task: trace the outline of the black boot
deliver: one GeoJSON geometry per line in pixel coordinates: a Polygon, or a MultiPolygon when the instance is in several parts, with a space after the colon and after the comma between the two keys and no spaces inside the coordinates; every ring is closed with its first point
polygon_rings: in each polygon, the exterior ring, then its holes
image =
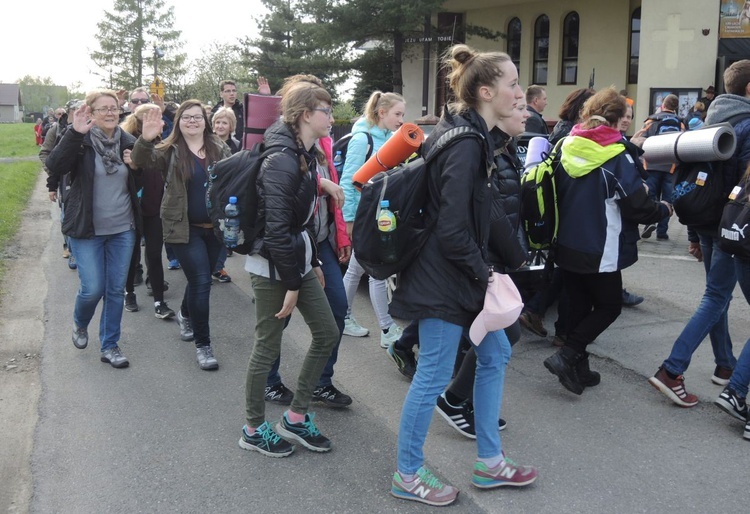
{"type": "Polygon", "coordinates": [[[590,369],[589,362],[589,356],[588,352],[585,352],[583,358],[577,362],[576,369],[580,383],[585,387],[594,387],[600,383],[601,377],[599,373],[590,369]]]}
{"type": "Polygon", "coordinates": [[[579,378],[577,370],[577,363],[585,356],[568,347],[564,347],[544,361],[544,365],[550,372],[558,377],[561,384],[570,391],[578,395],[582,394],[584,387],[579,378]]]}

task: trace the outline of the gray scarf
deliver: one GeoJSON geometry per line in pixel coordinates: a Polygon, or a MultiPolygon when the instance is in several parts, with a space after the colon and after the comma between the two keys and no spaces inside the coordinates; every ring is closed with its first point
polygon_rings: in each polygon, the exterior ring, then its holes
{"type": "Polygon", "coordinates": [[[120,155],[120,145],[121,129],[117,126],[112,138],[108,138],[99,127],[93,126],[90,130],[91,141],[95,150],[102,158],[105,170],[107,174],[113,174],[117,172],[119,165],[123,164],[120,155]]]}

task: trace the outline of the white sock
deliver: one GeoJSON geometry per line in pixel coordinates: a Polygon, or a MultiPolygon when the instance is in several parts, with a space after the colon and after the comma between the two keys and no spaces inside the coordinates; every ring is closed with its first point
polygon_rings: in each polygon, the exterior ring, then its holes
{"type": "Polygon", "coordinates": [[[476,460],[483,463],[492,469],[496,468],[498,465],[504,461],[504,456],[502,453],[492,458],[479,458],[476,460]]]}

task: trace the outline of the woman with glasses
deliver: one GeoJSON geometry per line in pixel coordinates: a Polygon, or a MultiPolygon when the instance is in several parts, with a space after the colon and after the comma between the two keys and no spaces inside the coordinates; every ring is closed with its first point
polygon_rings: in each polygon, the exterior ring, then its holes
{"type": "Polygon", "coordinates": [[[276,147],[280,150],[265,159],[257,176],[258,206],[257,220],[263,220],[263,229],[253,245],[259,250],[247,258],[245,269],[250,273],[255,300],[256,317],[255,342],[248,366],[246,382],[246,421],[239,443],[240,447],[272,457],[285,457],[292,453],[296,442],[314,452],[328,452],[332,442],[320,433],[308,408],[317,384],[340,334],[324,290],[325,281],[314,237],[316,220],[315,213],[318,194],[318,172],[327,164],[324,155],[316,146],[317,140],[328,136],[333,121],[330,94],[322,87],[301,81],[284,92],[281,102],[282,118],[265,131],[264,138],[266,148],[276,147]],[[312,334],[312,340],[298,377],[297,387],[291,405],[275,428],[266,420],[264,396],[268,374],[279,355],[283,331],[288,317],[295,307],[299,309],[312,334]]]}
{"type": "MultiPolygon", "coordinates": [[[[341,175],[341,184],[345,194],[345,203],[343,209],[343,215],[350,239],[360,195],[352,183],[352,177],[366,161],[367,155],[373,155],[403,123],[405,112],[405,102],[402,96],[395,93],[375,91],[368,100],[363,117],[354,124],[351,138],[347,147],[346,158],[341,175]],[[371,136],[372,148],[369,148],[367,133],[371,136]]],[[[377,317],[381,332],[380,347],[387,348],[401,337],[402,329],[393,320],[388,311],[387,288],[386,281],[369,277],[370,298],[377,317]]],[[[347,316],[345,322],[344,334],[356,337],[368,336],[369,331],[358,324],[352,315],[353,302],[364,271],[353,252],[344,279],[348,304],[347,316]]]]}
{"type": "Polygon", "coordinates": [[[144,113],[142,132],[136,143],[131,156],[136,166],[145,168],[149,172],[161,172],[166,184],[160,210],[164,240],[171,245],[188,282],[180,309],[177,314],[181,338],[186,341],[195,341],[197,362],[202,370],[218,370],[218,363],[212,351],[209,324],[209,302],[212,278],[211,273],[216,264],[222,245],[215,236],[205,201],[208,165],[231,155],[229,148],[212,132],[204,109],[199,100],[187,100],[181,104],[176,114],[176,122],[172,133],[162,142],[154,145],[154,140],[162,133],[161,113],[153,109],[144,113]]]}
{"type": "Polygon", "coordinates": [[[72,125],[49,155],[46,164],[51,176],[60,177],[67,174],[70,189],[66,196],[62,229],[75,248],[80,285],[75,304],[72,340],[76,348],[83,349],[88,345],[88,326],[101,299],[103,303],[99,329],[102,361],[116,368],[128,367],[129,362],[118,346],[123,308],[125,283],[135,238],[136,226],[140,226],[140,211],[133,173],[125,161],[135,141],[134,137],[119,128],[119,107],[116,92],[108,90],[95,90],[88,94],[83,105],[74,112],[72,125]]]}

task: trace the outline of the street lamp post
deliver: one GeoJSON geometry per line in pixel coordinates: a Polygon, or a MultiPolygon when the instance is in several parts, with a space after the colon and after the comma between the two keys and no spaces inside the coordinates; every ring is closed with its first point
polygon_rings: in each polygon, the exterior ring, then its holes
{"type": "Polygon", "coordinates": [[[151,92],[163,97],[164,93],[164,88],[163,84],[158,75],[158,59],[163,58],[165,54],[161,49],[154,45],[154,78],[153,82],[151,86],[151,92]]]}

